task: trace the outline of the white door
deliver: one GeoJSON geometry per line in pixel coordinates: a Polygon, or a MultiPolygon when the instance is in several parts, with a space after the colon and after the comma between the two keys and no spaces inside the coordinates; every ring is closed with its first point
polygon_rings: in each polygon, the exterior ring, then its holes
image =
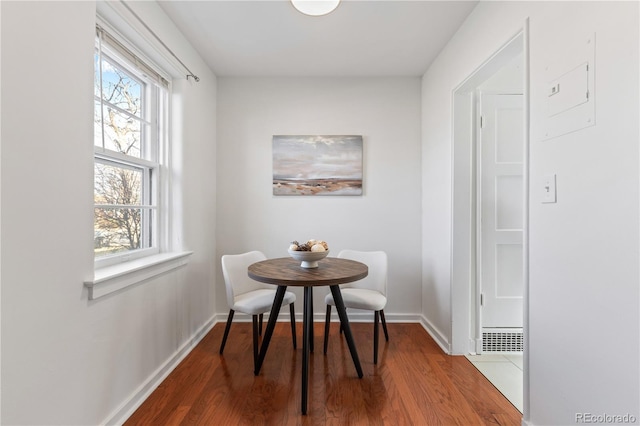
{"type": "Polygon", "coordinates": [[[483,328],[508,328],[523,327],[523,208],[524,204],[523,191],[523,97],[519,94],[480,94],[480,103],[481,127],[480,131],[478,204],[480,211],[478,247],[478,257],[479,275],[482,298],[481,322],[483,328]]]}

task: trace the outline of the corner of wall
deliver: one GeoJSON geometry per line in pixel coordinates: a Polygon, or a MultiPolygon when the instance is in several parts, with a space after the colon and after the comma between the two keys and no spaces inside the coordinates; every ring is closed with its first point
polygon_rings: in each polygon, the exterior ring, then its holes
{"type": "Polygon", "coordinates": [[[443,351],[448,355],[452,355],[451,350],[451,345],[446,336],[441,333],[424,315],[420,315],[420,323],[427,332],[434,340],[443,351]]]}

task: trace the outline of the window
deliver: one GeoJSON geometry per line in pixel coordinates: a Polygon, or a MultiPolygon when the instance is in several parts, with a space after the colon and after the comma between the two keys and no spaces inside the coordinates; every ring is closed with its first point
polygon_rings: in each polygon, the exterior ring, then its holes
{"type": "Polygon", "coordinates": [[[94,60],[95,73],[94,89],[94,253],[97,266],[104,266],[158,253],[161,234],[159,201],[162,169],[162,156],[166,139],[167,82],[160,74],[143,62],[127,48],[108,33],[98,27],[94,60]]]}

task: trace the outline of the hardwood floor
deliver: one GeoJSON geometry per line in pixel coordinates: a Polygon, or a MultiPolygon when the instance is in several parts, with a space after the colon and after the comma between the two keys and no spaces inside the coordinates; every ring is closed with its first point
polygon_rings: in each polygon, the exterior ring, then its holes
{"type": "Polygon", "coordinates": [[[324,357],[322,349],[323,323],[315,323],[314,351],[310,360],[308,414],[303,417],[300,406],[302,327],[298,324],[298,350],[292,350],[290,323],[278,323],[259,376],[253,374],[251,323],[233,323],[223,356],[218,353],[225,324],[218,323],[127,421],[126,425],[410,425],[521,425],[521,415],[465,357],[445,355],[420,324],[388,323],[389,343],[381,337],[378,365],[373,364],[373,324],[355,323],[352,328],[364,374],[362,380],[358,378],[344,338],[338,334],[338,323],[332,323],[328,352],[324,357]]]}

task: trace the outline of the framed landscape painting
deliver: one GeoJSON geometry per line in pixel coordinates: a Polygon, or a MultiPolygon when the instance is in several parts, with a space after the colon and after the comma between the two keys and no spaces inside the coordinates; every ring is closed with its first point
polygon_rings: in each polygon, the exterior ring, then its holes
{"type": "Polygon", "coordinates": [[[363,165],[363,137],[356,135],[324,136],[319,135],[274,135],[273,140],[273,195],[362,195],[363,165]]]}

